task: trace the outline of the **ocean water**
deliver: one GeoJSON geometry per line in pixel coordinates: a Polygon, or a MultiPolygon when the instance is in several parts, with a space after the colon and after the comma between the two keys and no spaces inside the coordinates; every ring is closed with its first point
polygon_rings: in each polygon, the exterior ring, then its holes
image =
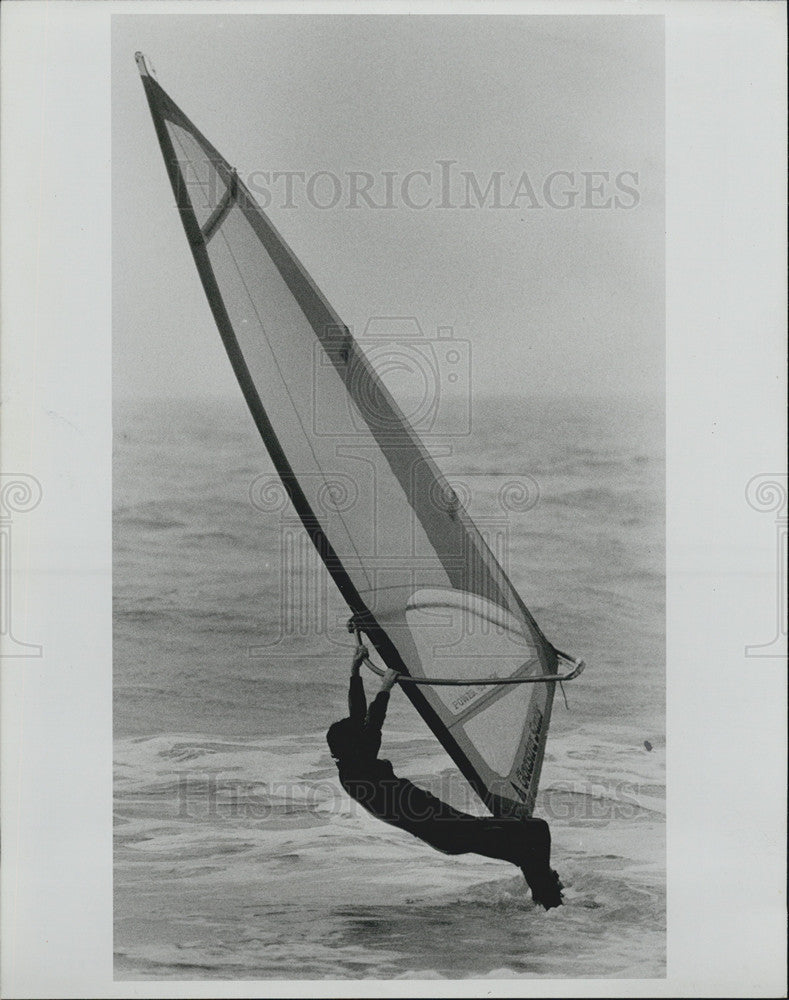
{"type": "MultiPolygon", "coordinates": [[[[552,823],[554,864],[566,886],[564,907],[548,913],[533,905],[521,876],[509,865],[473,856],[450,858],[371,818],[342,793],[323,736],[328,725],[343,714],[352,644],[343,624],[348,615],[287,509],[273,514],[255,503],[255,483],[272,469],[241,398],[226,400],[138,400],[117,402],[114,415],[114,540],[115,976],[135,980],[489,977],[659,977],[665,974],[665,735],[663,411],[660,401],[615,399],[474,399],[472,434],[451,439],[451,453],[437,459],[452,482],[466,484],[477,523],[493,517],[502,482],[519,481],[530,501],[507,515],[504,556],[508,572],[547,636],[560,648],[587,659],[587,672],[557,693],[536,812],[552,823]]],[[[384,732],[384,754],[399,772],[469,811],[485,811],[406,699],[395,692],[384,732]]]]}

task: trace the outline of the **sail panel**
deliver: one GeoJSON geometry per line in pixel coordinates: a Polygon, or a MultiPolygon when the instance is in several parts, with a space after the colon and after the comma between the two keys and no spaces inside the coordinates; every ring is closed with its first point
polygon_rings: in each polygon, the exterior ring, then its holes
{"type": "Polygon", "coordinates": [[[197,142],[192,134],[181,126],[169,121],[167,127],[178,157],[178,167],[183,180],[184,188],[201,229],[205,225],[213,211],[224,197],[227,187],[219,173],[205,156],[205,152],[197,142]]]}

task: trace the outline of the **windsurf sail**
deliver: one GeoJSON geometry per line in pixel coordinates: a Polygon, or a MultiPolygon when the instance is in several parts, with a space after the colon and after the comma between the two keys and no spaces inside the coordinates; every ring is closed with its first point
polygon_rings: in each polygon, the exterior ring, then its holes
{"type": "Polygon", "coordinates": [[[532,813],[539,781],[560,658],[564,658],[545,637],[470,518],[363,351],[234,170],[159,86],[138,52],[136,57],[168,174],[187,237],[213,315],[253,419],[297,513],[351,611],[353,627],[363,631],[385,664],[401,672],[405,693],[484,803],[495,815],[532,813]]]}

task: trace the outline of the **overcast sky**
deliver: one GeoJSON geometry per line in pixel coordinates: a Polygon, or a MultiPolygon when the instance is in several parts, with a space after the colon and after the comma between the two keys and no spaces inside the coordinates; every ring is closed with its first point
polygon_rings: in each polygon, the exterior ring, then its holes
{"type": "Polygon", "coordinates": [[[345,322],[360,333],[372,316],[414,316],[429,337],[447,325],[470,344],[474,392],[662,393],[664,381],[664,88],[663,25],[660,17],[191,16],[114,16],[113,21],[113,384],[118,395],[238,394],[180,225],[134,59],[138,48],[152,61],[160,84],[244,178],[267,189],[268,213],[345,322]],[[368,198],[385,208],[373,208],[352,191],[352,171],[372,175],[368,198]],[[287,208],[285,178],[274,181],[273,172],[300,171],[287,208]],[[452,161],[447,189],[439,161],[452,161]],[[497,171],[499,190],[484,191],[497,171]]]}

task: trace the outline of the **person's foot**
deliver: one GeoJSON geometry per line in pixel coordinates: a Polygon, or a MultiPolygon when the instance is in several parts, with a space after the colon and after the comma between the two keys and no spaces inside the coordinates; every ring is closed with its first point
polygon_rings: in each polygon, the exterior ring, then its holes
{"type": "Polygon", "coordinates": [[[533,899],[547,910],[562,905],[562,885],[557,874],[550,866],[551,840],[549,825],[543,820],[532,818],[525,822],[521,870],[531,890],[533,899]]]}
{"type": "Polygon", "coordinates": [[[564,888],[556,871],[548,868],[538,873],[527,867],[522,867],[521,870],[531,890],[533,901],[548,910],[563,905],[562,889],[564,888]]]}

